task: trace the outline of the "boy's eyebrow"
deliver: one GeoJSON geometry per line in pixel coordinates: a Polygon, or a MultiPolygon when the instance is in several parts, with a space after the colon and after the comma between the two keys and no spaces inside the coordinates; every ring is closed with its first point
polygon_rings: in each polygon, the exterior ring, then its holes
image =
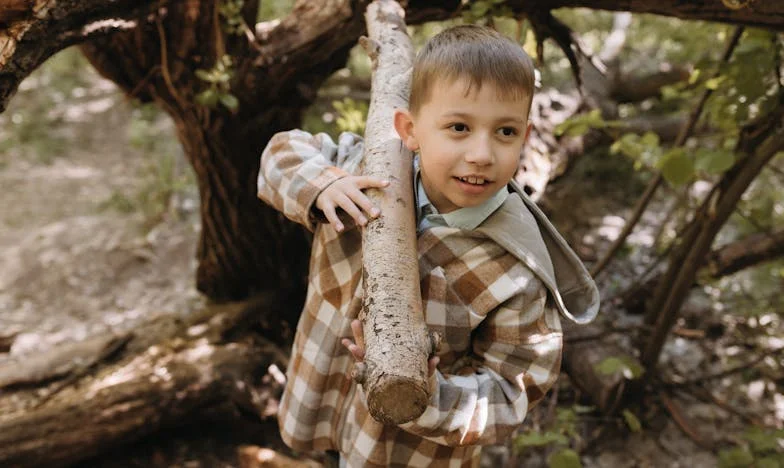
{"type": "MultiPolygon", "coordinates": [[[[456,112],[448,112],[442,115],[442,118],[454,118],[469,119],[473,117],[473,115],[469,113],[454,111],[456,112]]],[[[525,124],[528,122],[516,116],[504,116],[495,120],[498,122],[511,122],[521,124],[525,124]]]]}

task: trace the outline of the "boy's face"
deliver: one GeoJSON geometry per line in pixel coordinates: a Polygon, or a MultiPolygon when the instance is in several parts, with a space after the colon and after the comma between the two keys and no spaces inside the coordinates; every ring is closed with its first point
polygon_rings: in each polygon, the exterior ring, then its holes
{"type": "Polygon", "coordinates": [[[487,83],[466,93],[468,83],[464,78],[453,81],[440,80],[433,84],[429,98],[414,115],[402,109],[395,112],[395,126],[402,140],[411,151],[420,151],[420,172],[423,185],[429,199],[440,213],[448,213],[459,208],[477,206],[487,200],[510,181],[518,169],[521,151],[529,133],[528,114],[530,97],[525,96],[516,100],[506,100],[499,98],[496,87],[487,83]]]}

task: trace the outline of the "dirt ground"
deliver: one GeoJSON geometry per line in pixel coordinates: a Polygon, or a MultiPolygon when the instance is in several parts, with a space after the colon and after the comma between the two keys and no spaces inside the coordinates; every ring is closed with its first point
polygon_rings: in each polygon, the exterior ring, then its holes
{"type": "MultiPolygon", "coordinates": [[[[161,148],[135,144],[132,130],[144,121],[148,139],[168,139],[178,172],[187,173],[166,117],[139,120],[140,109],[128,102],[109,82],[92,75],[90,88],[66,95],[60,105],[47,110],[55,143],[48,147],[45,162],[34,145],[13,147],[0,153],[0,328],[4,335],[18,334],[6,356],[32,353],[64,341],[79,340],[101,331],[126,331],[157,316],[192,313],[203,301],[192,285],[198,225],[197,198],[192,188],[175,186],[162,213],[151,213],[140,205],[145,191],[170,190],[171,181],[156,182],[150,169],[160,155],[161,148]]],[[[236,467],[236,448],[241,444],[276,445],[274,421],[242,424],[218,414],[206,415],[179,428],[169,428],[128,447],[112,449],[111,454],[78,466],[236,467]]],[[[594,432],[603,419],[582,426],[579,434],[587,447],[581,459],[584,467],[717,467],[716,453],[701,448],[665,413],[643,415],[645,431],[630,434],[618,417],[607,423],[611,430],[594,432]]],[[[555,185],[550,203],[571,207],[570,212],[587,214],[578,221],[555,215],[555,222],[584,240],[580,248],[591,254],[602,228],[610,229],[617,220],[592,215],[585,197],[577,198],[570,183],[562,182],[555,185]]],[[[680,394],[676,399],[694,426],[715,442],[734,440],[720,435],[735,433],[742,426],[730,411],[680,394]]],[[[514,457],[507,446],[487,449],[483,466],[546,467],[545,451],[534,449],[514,457]]],[[[22,88],[0,120],[7,137],[16,114],[23,114],[39,88],[34,83],[22,88]]],[[[579,399],[564,376],[558,395],[559,405],[567,406],[579,399]]],[[[546,402],[526,427],[534,427],[552,412],[546,402]]],[[[688,353],[696,353],[693,343],[680,344],[688,353]]]]}

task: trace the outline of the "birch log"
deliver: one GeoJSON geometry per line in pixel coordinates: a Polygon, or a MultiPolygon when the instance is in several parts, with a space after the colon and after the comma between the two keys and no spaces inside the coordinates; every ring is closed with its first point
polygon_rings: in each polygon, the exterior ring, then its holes
{"type": "Polygon", "coordinates": [[[363,235],[363,267],[364,301],[361,314],[366,348],[365,363],[357,368],[357,381],[363,384],[370,413],[377,420],[386,424],[400,424],[414,419],[424,412],[430,397],[427,362],[433,347],[424,322],[419,284],[412,183],[412,154],[402,143],[393,128],[394,108],[407,107],[413,51],[404,20],[404,11],[395,0],[377,0],[368,6],[365,17],[370,38],[360,39],[373,62],[372,92],[365,135],[364,174],[376,176],[389,180],[390,184],[386,189],[369,191],[368,196],[381,210],[381,216],[368,224],[363,235]]]}

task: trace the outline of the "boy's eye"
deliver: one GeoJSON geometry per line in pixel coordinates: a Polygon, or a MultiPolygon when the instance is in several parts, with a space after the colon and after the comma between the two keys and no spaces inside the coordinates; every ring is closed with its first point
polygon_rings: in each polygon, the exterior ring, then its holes
{"type": "Polygon", "coordinates": [[[499,129],[499,132],[504,136],[509,137],[514,136],[517,134],[517,130],[515,128],[511,127],[503,127],[499,129]]]}
{"type": "Polygon", "coordinates": [[[455,123],[450,126],[453,131],[461,133],[467,131],[468,129],[467,125],[466,125],[462,123],[455,123]]]}

